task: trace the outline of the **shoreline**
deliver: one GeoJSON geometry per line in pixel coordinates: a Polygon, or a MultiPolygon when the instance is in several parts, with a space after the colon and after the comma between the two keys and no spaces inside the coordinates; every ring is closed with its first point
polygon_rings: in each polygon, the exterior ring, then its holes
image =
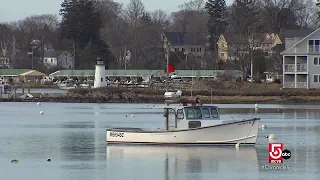
{"type": "MultiPolygon", "coordinates": [[[[235,88],[233,83],[229,84],[229,86],[217,88],[213,90],[209,90],[206,88],[201,88],[201,86],[197,86],[197,89],[191,90],[189,87],[182,91],[182,96],[178,101],[186,101],[195,100],[198,96],[203,104],[272,104],[320,104],[320,89],[281,89],[276,86],[253,84],[245,84],[241,87],[235,88]]],[[[130,103],[163,104],[165,100],[164,96],[165,90],[146,88],[132,88],[110,87],[106,87],[91,89],[83,89],[79,88],[70,90],[66,93],[37,93],[35,94],[31,93],[35,98],[26,100],[20,98],[12,99],[0,99],[3,102],[22,102],[26,101],[41,102],[81,103],[130,103]]],[[[175,92],[178,90],[169,90],[175,92]]]]}
{"type": "MultiPolygon", "coordinates": [[[[277,96],[212,96],[197,96],[192,98],[190,97],[182,97],[182,99],[194,99],[197,97],[199,97],[203,104],[263,104],[280,104],[301,105],[313,105],[320,104],[320,97],[310,96],[297,96],[285,97],[285,98],[277,96]]],[[[1,102],[39,102],[62,103],[120,103],[118,104],[125,103],[133,103],[137,104],[141,103],[152,104],[163,104],[165,99],[159,96],[155,97],[142,96],[134,98],[128,99],[121,99],[117,98],[111,99],[91,98],[83,97],[67,97],[62,96],[58,97],[44,97],[27,100],[19,99],[5,99],[1,102]]]]}

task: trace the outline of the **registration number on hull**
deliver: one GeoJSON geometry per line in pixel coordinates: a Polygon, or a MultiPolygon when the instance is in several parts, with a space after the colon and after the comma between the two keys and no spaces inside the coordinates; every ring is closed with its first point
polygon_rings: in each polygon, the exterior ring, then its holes
{"type": "Polygon", "coordinates": [[[124,133],[116,132],[110,132],[109,135],[111,137],[124,137],[124,133]]]}
{"type": "Polygon", "coordinates": [[[243,122],[238,124],[238,125],[242,125],[251,124],[251,121],[246,121],[248,122],[243,122]]]}

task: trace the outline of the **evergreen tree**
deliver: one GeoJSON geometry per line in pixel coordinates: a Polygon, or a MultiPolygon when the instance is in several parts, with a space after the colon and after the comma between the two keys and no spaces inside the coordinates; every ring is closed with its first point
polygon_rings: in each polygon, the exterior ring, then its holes
{"type": "Polygon", "coordinates": [[[60,36],[61,38],[70,40],[74,42],[77,48],[76,52],[79,52],[83,50],[88,46],[92,47],[90,51],[86,50],[86,57],[78,57],[78,53],[76,53],[76,68],[82,68],[86,69],[89,68],[93,68],[96,62],[96,58],[100,57],[108,63],[110,63],[110,60],[113,60],[113,55],[109,49],[108,45],[101,40],[100,31],[102,27],[102,22],[100,14],[96,11],[94,1],[88,0],[64,0],[62,4],[61,3],[60,15],[62,15],[62,21],[60,25],[60,36]],[[88,55],[89,51],[91,53],[88,55]]]}
{"type": "Polygon", "coordinates": [[[233,32],[233,33],[240,34],[247,34],[248,32],[248,28],[250,28],[256,31],[259,25],[258,26],[259,19],[258,14],[259,16],[259,10],[257,5],[256,4],[256,0],[235,0],[232,6],[231,7],[231,12],[229,21],[229,25],[230,25],[233,32]]]}
{"type": "Polygon", "coordinates": [[[208,32],[210,36],[209,42],[210,44],[210,49],[214,51],[215,53],[216,64],[218,64],[219,59],[218,61],[217,41],[219,36],[225,32],[227,26],[226,17],[227,13],[225,0],[208,0],[206,3],[205,8],[208,14],[208,20],[207,24],[208,32]]]}
{"type": "MultiPolygon", "coordinates": [[[[319,23],[320,20],[320,10],[319,10],[317,12],[317,19],[319,23]]],[[[316,2],[316,4],[314,4],[318,7],[316,8],[320,9],[320,2],[316,2]]]]}

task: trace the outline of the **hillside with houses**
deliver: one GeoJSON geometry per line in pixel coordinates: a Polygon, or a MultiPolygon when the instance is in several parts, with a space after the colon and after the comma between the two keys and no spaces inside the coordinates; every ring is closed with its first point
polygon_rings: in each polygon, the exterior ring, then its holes
{"type": "MultiPolygon", "coordinates": [[[[192,0],[180,5],[178,10],[169,14],[162,10],[149,12],[140,0],[131,0],[127,6],[110,0],[91,2],[76,2],[85,3],[91,7],[90,11],[86,9],[76,9],[69,4],[61,4],[61,21],[54,15],[48,14],[31,16],[16,22],[6,22],[0,24],[0,42],[1,47],[0,62],[0,76],[5,77],[9,75],[21,76],[13,73],[18,69],[26,69],[35,72],[38,76],[71,72],[75,74],[94,70],[96,59],[101,57],[112,72],[127,72],[122,70],[131,70],[140,72],[144,70],[165,71],[166,67],[166,57],[169,56],[169,60],[176,70],[184,71],[191,76],[195,75],[191,72],[209,71],[238,71],[242,73],[241,79],[255,81],[273,81],[277,79],[283,82],[283,88],[317,88],[319,80],[318,71],[316,67],[319,63],[319,43],[317,7],[311,0],[293,1],[282,0],[270,1],[261,0],[251,1],[236,0],[228,7],[223,0],[192,0]],[[73,24],[72,18],[77,19],[80,24],[73,24]],[[165,42],[169,45],[168,50],[164,47],[165,42]],[[90,13],[96,16],[89,17],[90,13]]],[[[65,74],[66,78],[74,75],[65,74]]],[[[118,76],[126,76],[124,73],[118,76]]]]}

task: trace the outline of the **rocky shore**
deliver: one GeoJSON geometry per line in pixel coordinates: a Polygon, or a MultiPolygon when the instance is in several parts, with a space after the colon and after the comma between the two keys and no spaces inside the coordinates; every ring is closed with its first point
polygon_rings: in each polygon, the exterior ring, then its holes
{"type": "MultiPolygon", "coordinates": [[[[283,90],[279,89],[276,91],[241,91],[233,89],[219,89],[215,90],[193,90],[192,92],[189,90],[184,90],[181,102],[187,100],[194,99],[197,97],[201,98],[202,103],[209,104],[211,103],[216,104],[243,104],[248,103],[271,104],[320,104],[320,90],[283,90]],[[191,92],[193,96],[191,98],[191,92]]],[[[106,88],[90,89],[78,89],[70,90],[69,93],[56,97],[42,97],[30,101],[49,102],[81,103],[150,103],[148,104],[157,103],[164,103],[164,90],[157,90],[145,88],[140,89],[136,88],[131,89],[114,87],[104,87],[106,88]]],[[[11,100],[14,101],[24,101],[20,99],[11,100]]]]}

